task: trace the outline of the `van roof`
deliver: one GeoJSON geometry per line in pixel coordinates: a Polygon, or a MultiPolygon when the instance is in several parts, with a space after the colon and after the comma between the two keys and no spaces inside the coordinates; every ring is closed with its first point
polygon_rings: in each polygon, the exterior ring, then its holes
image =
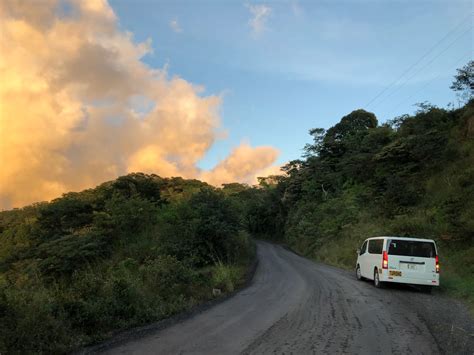
{"type": "Polygon", "coordinates": [[[408,237],[390,236],[379,236],[375,237],[367,238],[367,240],[380,239],[394,239],[394,238],[402,240],[415,241],[433,242],[434,244],[434,240],[430,239],[426,239],[413,237],[408,237]]]}

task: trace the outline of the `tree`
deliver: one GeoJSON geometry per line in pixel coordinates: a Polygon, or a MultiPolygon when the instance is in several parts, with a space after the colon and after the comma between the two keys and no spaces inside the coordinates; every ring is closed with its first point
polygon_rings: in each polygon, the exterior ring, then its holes
{"type": "Polygon", "coordinates": [[[162,253],[174,256],[181,261],[185,260],[195,266],[203,266],[212,264],[218,261],[227,262],[235,261],[236,251],[238,245],[236,237],[242,228],[241,219],[231,200],[220,190],[208,187],[195,194],[187,201],[182,201],[176,205],[170,204],[162,213],[162,221],[160,229],[160,249],[162,253]]]}
{"type": "Polygon", "coordinates": [[[474,98],[474,61],[472,60],[463,67],[464,68],[457,69],[457,74],[450,88],[457,92],[462,99],[468,101],[474,98]]]}
{"type": "Polygon", "coordinates": [[[345,116],[341,119],[339,123],[329,129],[326,135],[326,138],[331,138],[335,140],[342,140],[349,135],[352,135],[358,132],[367,130],[367,129],[376,127],[378,122],[374,114],[366,111],[362,109],[358,109],[345,116]]]}
{"type": "Polygon", "coordinates": [[[309,130],[309,134],[313,137],[313,144],[306,144],[304,148],[304,153],[303,157],[307,158],[314,155],[319,155],[320,152],[323,144],[326,131],[322,128],[314,128],[309,130]]]}
{"type": "MultiPolygon", "coordinates": [[[[362,137],[368,130],[368,129],[377,127],[378,122],[375,115],[362,109],[358,109],[345,116],[334,126],[327,131],[321,144],[316,140],[318,136],[315,136],[315,140],[316,144],[320,144],[318,148],[321,158],[329,158],[340,157],[346,152],[348,143],[352,141],[360,142],[362,137]]],[[[313,131],[318,135],[322,134],[322,131],[313,131]]]]}

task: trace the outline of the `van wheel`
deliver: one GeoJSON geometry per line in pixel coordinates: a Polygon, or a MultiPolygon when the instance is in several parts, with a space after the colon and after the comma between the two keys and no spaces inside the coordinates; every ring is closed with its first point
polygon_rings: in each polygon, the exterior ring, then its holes
{"type": "Polygon", "coordinates": [[[360,265],[357,265],[356,270],[356,274],[357,280],[363,280],[363,278],[361,274],[360,265]]]}
{"type": "Polygon", "coordinates": [[[383,282],[380,281],[379,276],[378,269],[376,268],[374,272],[374,286],[377,288],[383,288],[383,282]]]}

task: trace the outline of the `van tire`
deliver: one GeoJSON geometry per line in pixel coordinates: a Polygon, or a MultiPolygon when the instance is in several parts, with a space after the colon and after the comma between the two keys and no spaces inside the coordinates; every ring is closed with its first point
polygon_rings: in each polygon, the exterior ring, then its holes
{"type": "Polygon", "coordinates": [[[356,268],[356,276],[357,280],[362,281],[364,279],[361,274],[360,265],[358,264],[356,268]]]}
{"type": "Polygon", "coordinates": [[[374,273],[374,286],[377,288],[383,288],[383,282],[380,281],[379,276],[378,270],[379,269],[375,268],[374,273]]]}

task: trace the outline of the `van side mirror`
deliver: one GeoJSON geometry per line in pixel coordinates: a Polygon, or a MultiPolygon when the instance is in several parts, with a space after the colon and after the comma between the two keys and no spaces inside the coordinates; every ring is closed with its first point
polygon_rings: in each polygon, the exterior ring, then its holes
{"type": "Polygon", "coordinates": [[[356,252],[359,256],[360,254],[360,249],[358,249],[360,248],[356,249],[356,252]]]}

